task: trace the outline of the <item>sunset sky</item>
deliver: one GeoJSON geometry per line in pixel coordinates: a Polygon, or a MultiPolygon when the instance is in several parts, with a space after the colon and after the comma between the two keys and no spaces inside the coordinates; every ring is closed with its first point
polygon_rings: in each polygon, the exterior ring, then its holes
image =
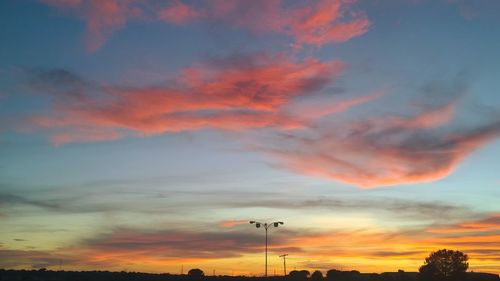
{"type": "Polygon", "coordinates": [[[123,0],[7,0],[0,3],[0,268],[42,268],[70,270],[117,270],[179,273],[198,266],[207,273],[261,275],[264,271],[264,231],[248,224],[248,220],[283,221],[285,225],[270,230],[269,272],[282,274],[281,254],[289,253],[288,269],[355,269],[363,272],[416,271],[430,252],[444,248],[463,251],[470,256],[470,270],[500,273],[500,1],[488,0],[123,0]]]}

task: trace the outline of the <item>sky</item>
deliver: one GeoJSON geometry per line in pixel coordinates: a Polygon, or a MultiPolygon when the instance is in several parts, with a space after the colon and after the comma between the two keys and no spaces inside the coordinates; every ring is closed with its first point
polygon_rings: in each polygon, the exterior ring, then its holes
{"type": "Polygon", "coordinates": [[[270,229],[269,272],[282,274],[282,260],[277,256],[288,253],[287,269],[327,270],[332,268],[365,272],[417,271],[430,252],[445,248],[462,251],[469,256],[470,270],[500,273],[500,178],[497,171],[500,152],[500,63],[500,2],[487,0],[323,0],[292,1],[278,0],[121,0],[12,0],[0,1],[0,268],[139,271],[179,273],[198,266],[207,273],[261,275],[264,271],[264,231],[247,223],[250,219],[264,222],[283,221],[285,225],[270,229]]]}

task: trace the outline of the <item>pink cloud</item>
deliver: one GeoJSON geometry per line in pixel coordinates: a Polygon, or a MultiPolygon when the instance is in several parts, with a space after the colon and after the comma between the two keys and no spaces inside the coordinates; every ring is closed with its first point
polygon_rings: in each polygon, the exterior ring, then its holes
{"type": "Polygon", "coordinates": [[[246,28],[259,33],[273,32],[286,34],[294,38],[296,47],[305,44],[319,46],[330,43],[337,43],[347,41],[354,37],[359,36],[367,32],[370,25],[369,20],[363,12],[348,12],[347,7],[354,1],[338,0],[317,0],[309,2],[305,5],[286,6],[281,0],[232,1],[226,0],[216,0],[204,9],[205,13],[198,12],[184,4],[178,1],[175,7],[181,11],[176,14],[177,20],[173,18],[174,8],[168,8],[160,12],[160,16],[166,12],[172,15],[163,19],[177,24],[184,23],[199,19],[201,14],[210,19],[222,20],[235,27],[246,28]]]}
{"type": "Polygon", "coordinates": [[[369,21],[365,14],[361,13],[353,13],[350,19],[344,19],[345,12],[341,11],[351,1],[343,1],[319,0],[313,5],[289,11],[290,15],[290,22],[285,25],[287,32],[295,38],[296,44],[301,45],[306,44],[318,46],[329,43],[335,43],[347,41],[354,37],[359,36],[367,32],[370,25],[369,21]]]}
{"type": "Polygon", "coordinates": [[[159,19],[167,22],[180,25],[180,24],[184,24],[204,17],[204,13],[190,6],[185,4],[178,0],[173,2],[170,6],[163,9],[159,11],[159,19]]]}
{"type": "MultiPolygon", "coordinates": [[[[184,70],[175,83],[170,83],[163,86],[141,88],[97,85],[93,86],[99,93],[88,93],[77,96],[60,93],[54,103],[51,112],[31,117],[30,122],[35,128],[47,128],[55,145],[78,141],[112,140],[128,135],[154,135],[163,133],[210,128],[229,130],[243,130],[255,128],[274,127],[285,129],[297,128],[304,126],[304,121],[285,112],[281,109],[294,98],[300,96],[306,96],[319,90],[337,78],[344,68],[344,63],[337,61],[322,62],[311,58],[297,61],[285,56],[254,55],[254,56],[237,57],[203,64],[196,64],[184,70]]],[[[47,86],[53,92],[59,87],[63,90],[69,88],[60,84],[47,86]]],[[[67,81],[79,86],[79,92],[85,83],[67,81]]],[[[52,74],[47,82],[62,81],[54,78],[52,74]]],[[[64,71],[59,74],[67,75],[64,71]]]]}
{"type": "Polygon", "coordinates": [[[347,10],[354,1],[344,0],[316,0],[300,5],[287,5],[281,0],[256,0],[252,1],[236,0],[215,0],[196,7],[187,4],[179,0],[170,1],[163,8],[149,1],[127,0],[120,1],[116,0],[101,1],[97,0],[39,0],[48,5],[71,11],[86,22],[85,44],[88,50],[92,52],[102,47],[111,35],[118,30],[125,27],[130,20],[140,17],[151,20],[159,20],[171,24],[182,25],[203,19],[221,21],[233,27],[244,28],[259,33],[279,33],[288,35],[294,39],[296,47],[307,45],[321,46],[325,44],[344,42],[367,32],[371,23],[363,12],[354,12],[347,10]]]}
{"type": "Polygon", "coordinates": [[[93,52],[100,48],[115,31],[124,27],[131,18],[141,16],[144,12],[138,4],[140,2],[136,0],[108,0],[104,1],[96,0],[40,0],[43,2],[54,7],[69,9],[79,17],[83,18],[86,23],[86,29],[85,42],[87,50],[93,52]]]}
{"type": "Polygon", "coordinates": [[[269,32],[282,32],[286,22],[286,17],[282,2],[281,0],[261,0],[247,1],[215,0],[206,9],[212,19],[222,20],[224,21],[233,27],[244,28],[248,29],[254,32],[262,33],[269,32]]]}
{"type": "Polygon", "coordinates": [[[453,102],[448,104],[434,108],[423,113],[413,117],[409,117],[391,116],[384,118],[386,123],[392,126],[397,127],[421,129],[432,128],[437,128],[445,125],[449,123],[455,116],[456,107],[456,103],[453,102]]]}
{"type": "Polygon", "coordinates": [[[318,98],[289,104],[285,109],[285,111],[292,113],[300,118],[304,120],[316,120],[337,113],[344,112],[355,106],[370,102],[382,97],[386,94],[387,90],[381,90],[372,94],[356,97],[349,98],[342,100],[338,100],[338,97],[318,98]]]}
{"type": "Polygon", "coordinates": [[[322,177],[366,188],[393,185],[436,181],[447,176],[471,153],[500,135],[500,124],[493,123],[475,128],[450,130],[446,128],[439,130],[437,129],[452,119],[454,108],[451,104],[420,113],[412,118],[392,117],[372,118],[368,120],[356,120],[339,125],[325,124],[306,130],[288,134],[284,137],[278,136],[275,142],[280,145],[260,148],[265,152],[273,156],[286,168],[300,174],[322,177]]]}
{"type": "Polygon", "coordinates": [[[86,18],[87,26],[87,37],[86,39],[87,47],[90,51],[94,51],[101,47],[110,35],[112,33],[116,30],[125,26],[129,18],[141,15],[142,11],[141,9],[132,6],[135,0],[128,0],[124,1],[112,0],[105,1],[93,0],[89,2],[88,10],[85,13],[84,17],[86,18]]]}

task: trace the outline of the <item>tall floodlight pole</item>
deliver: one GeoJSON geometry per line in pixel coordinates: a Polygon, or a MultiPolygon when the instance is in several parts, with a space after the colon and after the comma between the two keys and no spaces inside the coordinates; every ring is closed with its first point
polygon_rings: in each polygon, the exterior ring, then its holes
{"type": "Polygon", "coordinates": [[[286,256],[288,256],[288,254],[285,254],[278,256],[283,258],[284,272],[284,276],[288,275],[287,274],[286,267],[286,256]]]}
{"type": "Polygon", "coordinates": [[[278,221],[280,222],[264,223],[263,223],[255,221],[251,221],[248,223],[253,224],[255,224],[257,228],[260,228],[262,226],[265,230],[265,277],[267,277],[267,261],[268,235],[268,229],[271,227],[279,227],[277,226],[282,225],[285,223],[278,221]]]}

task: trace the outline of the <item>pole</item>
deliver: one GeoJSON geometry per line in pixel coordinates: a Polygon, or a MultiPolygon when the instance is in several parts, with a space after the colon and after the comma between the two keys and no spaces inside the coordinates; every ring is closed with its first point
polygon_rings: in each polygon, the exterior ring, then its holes
{"type": "Polygon", "coordinates": [[[287,274],[286,267],[286,256],[289,254],[282,254],[284,255],[280,255],[279,257],[283,257],[284,272],[284,276],[288,275],[287,274]]]}
{"type": "Polygon", "coordinates": [[[284,276],[288,275],[287,274],[286,267],[286,255],[283,256],[284,264],[284,276]]]}
{"type": "Polygon", "coordinates": [[[264,225],[265,229],[266,235],[265,239],[266,237],[265,250],[265,276],[267,279],[267,253],[268,249],[267,251],[268,243],[268,230],[267,223],[264,225]]]}

